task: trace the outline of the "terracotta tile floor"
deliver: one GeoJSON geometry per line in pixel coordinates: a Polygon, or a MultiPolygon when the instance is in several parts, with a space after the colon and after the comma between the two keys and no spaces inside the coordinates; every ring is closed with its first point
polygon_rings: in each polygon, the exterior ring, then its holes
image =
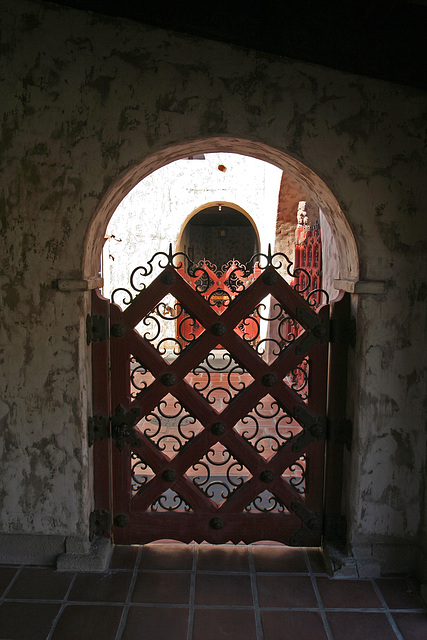
{"type": "Polygon", "coordinates": [[[45,567],[0,566],[0,640],[353,640],[427,640],[427,607],[418,596],[416,586],[410,579],[398,578],[332,580],[326,575],[319,550],[292,549],[276,545],[224,546],[164,544],[136,547],[115,547],[108,572],[100,573],[61,573],[45,567]]]}

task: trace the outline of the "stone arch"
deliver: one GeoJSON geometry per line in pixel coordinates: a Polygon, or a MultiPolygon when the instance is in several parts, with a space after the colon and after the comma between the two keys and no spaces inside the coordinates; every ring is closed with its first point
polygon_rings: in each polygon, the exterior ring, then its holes
{"type": "Polygon", "coordinates": [[[261,142],[237,138],[214,137],[183,142],[170,146],[144,158],[137,164],[125,171],[108,190],[92,217],[86,234],[82,265],[83,278],[97,277],[103,240],[108,223],[119,203],[136,184],[155,170],[173,161],[195,154],[221,151],[251,156],[275,165],[292,175],[316,201],[328,221],[337,243],[340,261],[340,279],[359,280],[359,261],[357,248],[354,236],[347,219],[336,198],[325,182],[307,166],[284,152],[261,142]]]}

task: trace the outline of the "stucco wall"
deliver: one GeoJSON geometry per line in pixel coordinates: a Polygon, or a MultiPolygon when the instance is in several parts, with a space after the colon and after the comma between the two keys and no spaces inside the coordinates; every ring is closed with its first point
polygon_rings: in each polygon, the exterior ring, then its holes
{"type": "Polygon", "coordinates": [[[1,371],[1,478],[0,531],[67,535],[86,532],[90,498],[90,458],[86,444],[86,417],[90,407],[89,350],[85,344],[84,321],[90,294],[80,291],[60,292],[51,285],[55,280],[96,276],[103,236],[108,220],[121,198],[149,171],[191,152],[232,151],[260,157],[289,171],[316,199],[336,236],[343,278],[385,281],[384,294],[353,296],[359,336],[351,363],[349,407],[353,415],[355,437],[348,468],[348,509],[351,542],[355,545],[415,541],[420,529],[420,509],[425,473],[425,339],[427,286],[422,271],[425,263],[426,197],[424,168],[426,95],[416,90],[184,36],[31,1],[5,0],[1,7],[3,30],[2,87],[1,290],[2,294],[1,371]]]}
{"type": "Polygon", "coordinates": [[[319,219],[321,234],[322,258],[322,287],[328,292],[330,301],[334,300],[339,295],[339,291],[335,288],[335,282],[340,272],[340,257],[336,241],[328,222],[320,209],[319,212],[319,219]]]}

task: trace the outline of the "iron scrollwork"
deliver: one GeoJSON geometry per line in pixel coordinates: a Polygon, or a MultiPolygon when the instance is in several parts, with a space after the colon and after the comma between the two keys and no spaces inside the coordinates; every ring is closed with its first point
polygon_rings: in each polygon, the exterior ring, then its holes
{"type": "Polygon", "coordinates": [[[195,437],[202,427],[191,414],[186,411],[179,401],[172,396],[168,395],[156,406],[154,410],[145,416],[145,422],[139,427],[145,436],[150,439],[157,448],[171,456],[175,455],[182,447],[195,437]]]}
{"type": "Polygon", "coordinates": [[[314,439],[326,439],[327,421],[325,416],[313,416],[303,405],[298,405],[293,408],[293,413],[296,419],[303,428],[303,431],[296,437],[292,447],[293,451],[297,452],[301,451],[314,439]]]}
{"type": "MultiPolygon", "coordinates": [[[[154,272],[156,267],[164,270],[169,266],[176,270],[182,269],[187,264],[187,270],[191,269],[193,262],[188,255],[182,252],[173,253],[172,248],[172,244],[169,244],[169,249],[167,253],[162,251],[156,252],[148,262],[146,266],[140,265],[133,269],[130,278],[130,284],[131,290],[124,287],[119,287],[112,292],[112,303],[119,302],[118,298],[121,298],[121,304],[127,306],[131,304],[136,296],[146,289],[147,286],[143,279],[151,276],[154,272]],[[180,259],[178,263],[176,259],[180,259]]],[[[166,285],[174,284],[169,274],[162,282],[166,285]]]]}
{"type": "Polygon", "coordinates": [[[307,460],[304,454],[292,464],[289,467],[282,475],[291,485],[296,491],[302,495],[305,495],[306,491],[306,468],[307,460]]]}
{"type": "Polygon", "coordinates": [[[270,512],[283,513],[287,510],[285,506],[281,500],[271,493],[266,490],[254,498],[252,502],[246,506],[245,511],[250,512],[258,511],[265,513],[270,512]]]}
{"type": "Polygon", "coordinates": [[[218,504],[225,500],[250,477],[249,471],[241,463],[236,460],[228,450],[221,446],[216,445],[216,448],[212,448],[206,453],[204,457],[191,467],[190,473],[193,477],[193,482],[197,488],[209,498],[218,504]]]}
{"type": "Polygon", "coordinates": [[[133,451],[131,453],[131,488],[134,495],[141,487],[142,487],[150,481],[154,476],[154,472],[140,455],[139,455],[133,451]]]}
{"type": "Polygon", "coordinates": [[[182,498],[175,492],[171,489],[168,490],[159,496],[159,497],[150,507],[151,511],[191,511],[191,506],[182,498]]]}
{"type": "Polygon", "coordinates": [[[300,502],[294,501],[291,504],[292,511],[301,519],[302,523],[301,527],[290,540],[289,544],[292,546],[300,546],[305,544],[306,539],[312,536],[317,536],[322,533],[323,519],[321,513],[311,511],[305,507],[300,502]]]}
{"type": "Polygon", "coordinates": [[[154,378],[151,374],[146,366],[136,358],[131,355],[130,363],[131,398],[136,398],[143,390],[147,388],[149,384],[154,378]]]}
{"type": "Polygon", "coordinates": [[[243,439],[248,441],[264,458],[268,459],[294,437],[295,430],[300,428],[293,426],[293,418],[270,396],[265,396],[254,408],[251,412],[247,415],[234,427],[243,439]],[[269,426],[264,426],[267,419],[269,426]]]}
{"type": "MultiPolygon", "coordinates": [[[[239,325],[244,340],[253,346],[258,354],[262,357],[268,353],[270,357],[276,357],[296,339],[302,330],[302,327],[295,318],[289,315],[286,309],[272,296],[269,303],[266,302],[267,298],[262,301],[243,319],[239,325]],[[268,337],[261,338],[261,324],[269,325],[268,337]]],[[[277,274],[271,272],[266,272],[264,276],[277,274]]]]}
{"type": "Polygon", "coordinates": [[[186,377],[186,381],[192,384],[193,389],[202,395],[209,404],[217,407],[222,404],[227,405],[253,381],[252,376],[242,367],[236,362],[228,352],[224,352],[218,357],[214,352],[210,352],[203,361],[190,372],[186,377]],[[222,374],[222,383],[217,381],[216,374],[222,374]],[[226,381],[226,385],[222,384],[226,381]]]}

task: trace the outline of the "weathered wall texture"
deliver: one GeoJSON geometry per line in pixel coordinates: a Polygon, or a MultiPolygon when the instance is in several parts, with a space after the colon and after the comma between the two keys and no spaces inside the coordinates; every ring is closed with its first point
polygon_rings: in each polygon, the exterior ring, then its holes
{"type": "Polygon", "coordinates": [[[386,281],[384,294],[354,296],[358,335],[351,366],[349,407],[354,421],[354,445],[349,459],[347,507],[351,541],[358,549],[374,543],[415,545],[420,533],[420,515],[425,469],[425,353],[423,343],[426,323],[425,240],[425,95],[415,90],[214,43],[181,36],[119,20],[107,19],[34,1],[4,0],[2,4],[2,157],[1,226],[2,357],[0,530],[6,533],[85,534],[90,503],[90,461],[86,444],[86,416],[90,406],[89,349],[85,346],[84,323],[89,294],[76,290],[64,294],[51,285],[55,280],[96,276],[105,227],[118,202],[143,176],[165,163],[193,152],[236,151],[271,161],[292,174],[316,199],[336,236],[343,278],[386,281]]]}
{"type": "Polygon", "coordinates": [[[340,258],[337,244],[333,233],[327,219],[319,209],[319,218],[321,233],[322,259],[322,288],[328,292],[330,301],[334,300],[339,294],[335,286],[335,282],[340,272],[340,258]]]}

